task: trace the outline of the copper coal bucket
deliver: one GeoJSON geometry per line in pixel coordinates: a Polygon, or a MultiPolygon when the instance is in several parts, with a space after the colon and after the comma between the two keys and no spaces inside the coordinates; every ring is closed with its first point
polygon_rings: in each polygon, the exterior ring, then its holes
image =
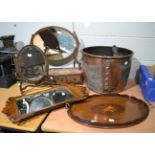
{"type": "Polygon", "coordinates": [[[97,47],[92,47],[84,48],[82,54],[82,58],[83,62],[82,63],[87,84],[88,88],[98,93],[117,93],[123,90],[125,87],[127,83],[128,78],[131,66],[131,61],[133,53],[133,52],[129,50],[124,48],[120,48],[115,46],[111,47],[99,46],[95,46],[97,47]]]}

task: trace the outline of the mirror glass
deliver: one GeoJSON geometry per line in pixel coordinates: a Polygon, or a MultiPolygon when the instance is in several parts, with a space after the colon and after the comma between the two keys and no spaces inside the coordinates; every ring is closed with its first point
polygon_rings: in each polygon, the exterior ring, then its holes
{"type": "Polygon", "coordinates": [[[45,58],[42,51],[37,47],[33,45],[28,45],[21,49],[21,50],[18,54],[18,60],[17,65],[19,68],[20,73],[19,73],[21,77],[25,80],[27,80],[31,82],[37,82],[41,80],[45,76],[46,68],[46,63],[45,58]]]}
{"type": "Polygon", "coordinates": [[[38,31],[32,36],[31,43],[32,44],[37,46],[44,51],[49,61],[49,64],[56,66],[62,65],[66,63],[67,63],[73,59],[72,56],[76,51],[77,53],[78,41],[75,35],[69,31],[65,29],[60,27],[53,26],[51,27],[44,28],[38,31]],[[62,60],[64,61],[59,61],[62,60]]]}
{"type": "Polygon", "coordinates": [[[16,100],[16,102],[20,111],[21,114],[27,114],[27,113],[39,111],[43,109],[51,106],[64,101],[70,99],[72,99],[76,97],[70,90],[65,87],[59,87],[52,90],[40,93],[34,94],[34,95],[19,99],[16,100]]]}

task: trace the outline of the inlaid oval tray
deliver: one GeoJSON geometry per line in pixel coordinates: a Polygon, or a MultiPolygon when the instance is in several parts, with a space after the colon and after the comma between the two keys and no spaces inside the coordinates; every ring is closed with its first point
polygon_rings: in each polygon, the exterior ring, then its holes
{"type": "Polygon", "coordinates": [[[149,109],[147,104],[143,101],[134,97],[129,96],[125,95],[113,94],[109,94],[105,95],[98,95],[92,96],[85,100],[77,103],[71,104],[68,107],[68,113],[71,118],[76,121],[85,125],[96,127],[105,128],[116,128],[125,127],[137,124],[141,122],[147,117],[149,113],[149,109]]]}

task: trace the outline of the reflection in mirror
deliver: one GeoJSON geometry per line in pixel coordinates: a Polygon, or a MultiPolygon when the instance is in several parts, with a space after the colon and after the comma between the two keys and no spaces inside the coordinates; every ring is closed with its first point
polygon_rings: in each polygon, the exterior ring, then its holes
{"type": "Polygon", "coordinates": [[[46,69],[46,63],[45,58],[42,51],[37,47],[33,45],[28,45],[21,49],[21,50],[18,54],[17,59],[18,57],[17,66],[19,72],[19,76],[23,78],[24,80],[28,80],[30,82],[34,82],[34,83],[39,81],[42,80],[45,75],[46,69]]]}
{"type": "Polygon", "coordinates": [[[70,58],[76,51],[77,53],[78,41],[78,40],[76,36],[74,35],[69,31],[65,29],[60,27],[52,26],[53,27],[48,27],[40,30],[35,33],[32,37],[31,42],[32,44],[37,46],[43,50],[46,54],[51,65],[56,65],[52,62],[55,61],[59,61],[60,65],[64,62],[60,62],[60,60],[67,59],[68,59],[67,62],[71,61],[70,60],[70,58]]]}
{"type": "Polygon", "coordinates": [[[30,96],[24,98],[18,99],[16,101],[17,104],[21,114],[25,114],[27,113],[39,111],[45,108],[49,107],[53,105],[69,99],[73,99],[75,96],[70,90],[65,87],[59,87],[55,89],[53,89],[53,90],[40,93],[30,96]]]}
{"type": "Polygon", "coordinates": [[[19,96],[15,97],[11,97],[6,101],[6,105],[5,106],[2,110],[2,114],[3,113],[14,123],[18,123],[18,124],[22,121],[32,117],[35,116],[45,113],[46,114],[52,111],[53,110],[66,106],[66,103],[72,103],[84,100],[85,99],[88,97],[88,93],[86,88],[84,86],[80,86],[70,85],[66,84],[68,85],[56,85],[47,89],[48,88],[45,89],[41,87],[38,89],[36,89],[40,91],[39,92],[35,90],[32,94],[32,92],[26,95],[19,96]]]}

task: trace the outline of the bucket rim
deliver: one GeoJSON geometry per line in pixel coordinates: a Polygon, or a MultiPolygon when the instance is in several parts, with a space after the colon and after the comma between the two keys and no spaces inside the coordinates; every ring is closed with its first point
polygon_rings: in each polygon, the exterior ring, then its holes
{"type": "Polygon", "coordinates": [[[115,58],[119,59],[122,58],[131,57],[135,54],[134,53],[133,51],[126,48],[120,47],[116,47],[119,49],[125,50],[130,52],[130,54],[119,56],[109,56],[99,55],[91,54],[85,51],[86,49],[95,48],[104,48],[102,47],[107,48],[112,48],[112,46],[89,46],[82,49],[82,54],[93,57],[102,58],[112,59],[115,58]]]}

